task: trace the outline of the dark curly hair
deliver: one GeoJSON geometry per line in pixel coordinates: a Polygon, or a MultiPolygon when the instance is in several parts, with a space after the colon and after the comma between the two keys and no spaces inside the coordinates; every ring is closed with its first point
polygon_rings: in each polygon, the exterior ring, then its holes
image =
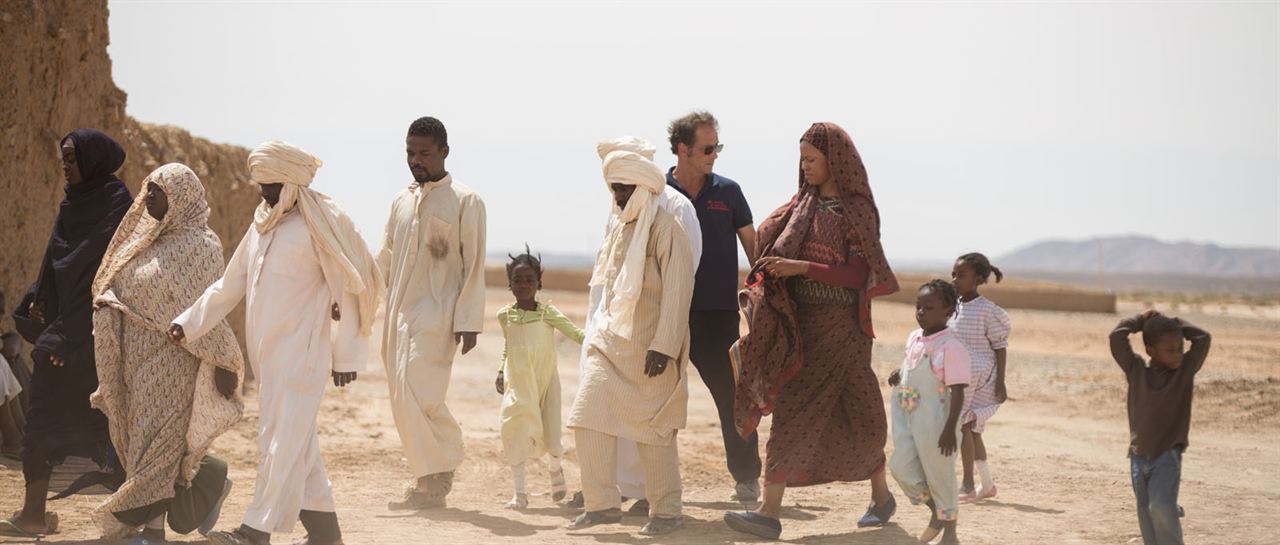
{"type": "Polygon", "coordinates": [[[1168,335],[1177,333],[1181,337],[1182,326],[1177,319],[1161,314],[1156,314],[1145,321],[1142,330],[1142,337],[1144,345],[1149,346],[1153,346],[1163,338],[1168,335]]]}
{"type": "Polygon", "coordinates": [[[954,308],[958,299],[958,294],[954,285],[950,282],[940,279],[933,279],[919,287],[919,291],[923,291],[927,290],[938,294],[949,307],[954,308]]]}
{"type": "Polygon", "coordinates": [[[542,286],[541,282],[543,273],[540,253],[535,258],[526,242],[524,254],[515,255],[507,254],[511,260],[506,266],[508,280],[510,281],[512,273],[516,267],[523,265],[528,267],[534,271],[538,282],[539,290],[542,286]]]}
{"type": "Polygon", "coordinates": [[[994,273],[997,284],[1002,280],[1003,274],[1000,269],[992,265],[989,260],[984,254],[975,252],[971,253],[967,253],[959,257],[957,261],[967,264],[973,267],[975,273],[985,281],[989,280],[990,275],[994,273]]]}
{"type": "Polygon", "coordinates": [[[709,125],[718,131],[718,121],[713,115],[705,111],[695,111],[670,122],[668,129],[670,148],[672,153],[678,155],[678,144],[682,143],[690,147],[694,146],[697,128],[702,125],[709,125]]]}
{"type": "Polygon", "coordinates": [[[419,118],[412,122],[408,130],[407,136],[413,136],[430,137],[435,141],[438,147],[443,148],[448,147],[447,134],[446,129],[442,122],[436,118],[427,116],[419,118]]]}

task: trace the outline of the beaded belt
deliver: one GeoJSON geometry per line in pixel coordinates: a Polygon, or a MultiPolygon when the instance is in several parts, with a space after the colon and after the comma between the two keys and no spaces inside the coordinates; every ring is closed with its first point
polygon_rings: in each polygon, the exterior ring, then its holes
{"type": "Polygon", "coordinates": [[[806,304],[839,305],[855,305],[858,301],[858,291],[853,289],[834,286],[803,277],[793,277],[789,282],[789,289],[792,297],[796,302],[806,304]]]}

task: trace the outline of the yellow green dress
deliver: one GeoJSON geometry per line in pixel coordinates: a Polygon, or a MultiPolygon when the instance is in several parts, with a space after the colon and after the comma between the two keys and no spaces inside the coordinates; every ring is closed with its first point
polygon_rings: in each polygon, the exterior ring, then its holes
{"type": "Polygon", "coordinates": [[[512,466],[524,464],[528,460],[548,454],[557,459],[562,456],[561,433],[561,390],[557,366],[554,329],[581,345],[585,333],[551,304],[538,303],[534,311],[521,310],[513,303],[499,310],[497,316],[504,334],[505,343],[502,367],[505,385],[501,410],[501,436],[507,461],[512,466]]]}

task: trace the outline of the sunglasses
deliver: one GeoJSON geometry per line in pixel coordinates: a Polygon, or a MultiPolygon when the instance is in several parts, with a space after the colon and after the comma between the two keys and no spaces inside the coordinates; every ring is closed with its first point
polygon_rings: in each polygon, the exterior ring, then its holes
{"type": "Polygon", "coordinates": [[[719,153],[723,150],[724,146],[723,144],[716,144],[712,145],[707,145],[702,149],[703,155],[710,155],[713,153],[719,153]]]}

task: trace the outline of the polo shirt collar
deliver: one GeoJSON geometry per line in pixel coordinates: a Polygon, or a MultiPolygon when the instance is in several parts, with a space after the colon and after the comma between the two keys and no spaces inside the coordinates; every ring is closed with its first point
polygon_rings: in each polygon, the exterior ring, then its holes
{"type": "MultiPolygon", "coordinates": [[[[675,188],[682,194],[692,201],[699,197],[696,195],[690,195],[686,189],[674,178],[674,172],[675,166],[668,168],[666,176],[667,184],[675,188]]],[[[708,188],[712,188],[719,185],[719,177],[713,172],[708,174],[703,189],[704,193],[708,188]]]]}

